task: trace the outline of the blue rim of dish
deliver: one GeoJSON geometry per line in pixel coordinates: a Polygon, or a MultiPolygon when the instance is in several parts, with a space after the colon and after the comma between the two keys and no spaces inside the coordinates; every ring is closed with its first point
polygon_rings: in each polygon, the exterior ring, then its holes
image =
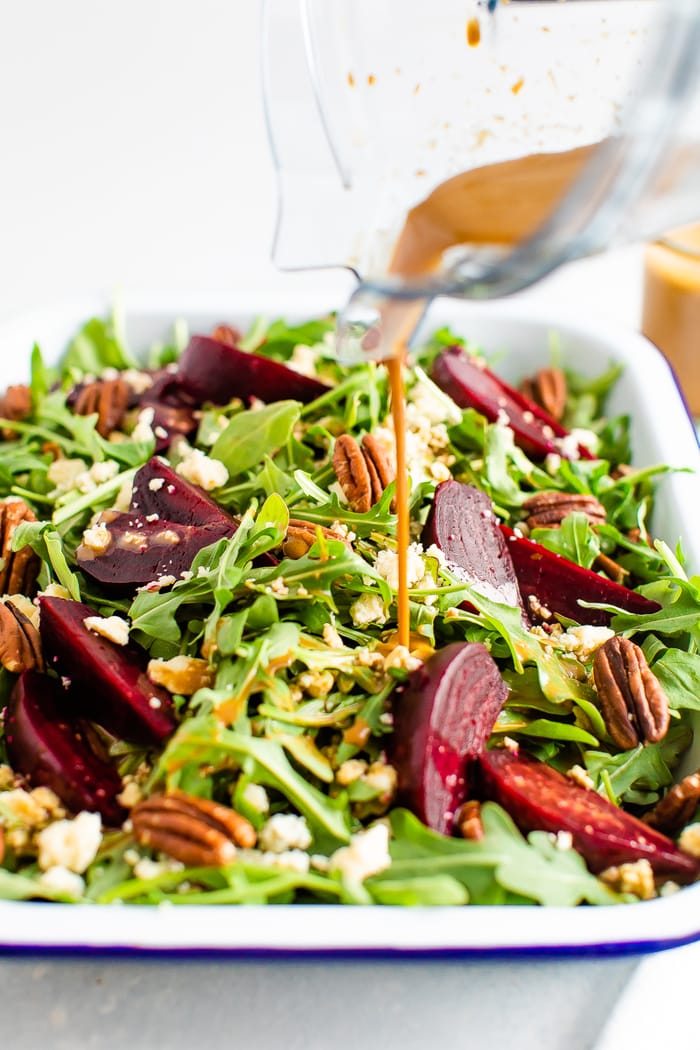
{"type": "Polygon", "coordinates": [[[472,959],[504,959],[514,961],[539,958],[590,958],[640,956],[678,948],[700,941],[700,929],[690,934],[668,938],[654,938],[637,941],[601,942],[586,944],[534,945],[487,947],[403,948],[377,947],[333,948],[271,947],[208,947],[186,946],[160,947],[130,945],[54,944],[0,944],[0,957],[37,955],[60,957],[145,957],[163,959],[200,959],[215,958],[257,961],[343,960],[352,961],[371,960],[417,961],[468,961],[472,959]]]}

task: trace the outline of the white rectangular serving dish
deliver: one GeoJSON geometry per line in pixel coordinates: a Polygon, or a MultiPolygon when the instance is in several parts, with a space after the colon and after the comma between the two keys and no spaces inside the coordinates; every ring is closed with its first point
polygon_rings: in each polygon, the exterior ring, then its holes
{"type": "MultiPolygon", "coordinates": [[[[575,908],[509,907],[416,908],[316,906],[177,907],[89,906],[0,901],[0,950],[164,951],[256,955],[306,954],[417,955],[617,954],[654,951],[700,939],[700,888],[699,884],[667,897],[632,905],[575,908]]],[[[500,359],[496,370],[506,378],[517,378],[549,362],[549,339],[556,333],[564,363],[582,373],[597,374],[616,361],[626,367],[611,399],[610,413],[630,412],[633,420],[634,462],[639,465],[664,462],[694,470],[662,479],[652,531],[674,546],[680,537],[692,571],[700,572],[700,532],[696,524],[700,511],[700,455],[695,432],[669,367],[655,348],[638,334],[516,302],[485,304],[440,302],[431,309],[425,323],[426,331],[445,323],[500,359]]],[[[170,335],[174,319],[185,318],[193,331],[206,331],[221,321],[244,324],[258,314],[300,320],[340,306],[344,300],[299,293],[298,284],[292,297],[266,294],[261,287],[216,300],[130,296],[126,303],[128,341],[136,349],[170,335]]],[[[0,324],[0,359],[3,363],[3,383],[26,381],[32,344],[38,342],[47,359],[55,359],[84,320],[107,313],[110,305],[103,297],[65,303],[0,324]]],[[[693,751],[684,761],[683,773],[700,768],[700,727],[693,751]]]]}

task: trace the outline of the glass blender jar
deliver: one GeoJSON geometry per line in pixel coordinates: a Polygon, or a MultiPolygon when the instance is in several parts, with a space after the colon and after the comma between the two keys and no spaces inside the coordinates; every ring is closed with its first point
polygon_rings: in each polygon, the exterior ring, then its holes
{"type": "MultiPolygon", "coordinates": [[[[263,11],[263,87],[269,135],[278,175],[279,213],[272,258],[283,270],[344,265],[357,275],[358,286],[344,319],[369,323],[386,298],[428,301],[439,294],[477,299],[505,295],[528,286],[564,262],[625,242],[651,239],[666,229],[700,219],[700,4],[695,0],[526,0],[438,0],[430,5],[414,0],[265,0],[263,11]],[[497,182],[504,163],[569,155],[578,158],[550,193],[524,182],[499,198],[504,214],[518,206],[531,214],[509,238],[494,236],[485,220],[483,236],[453,240],[429,269],[415,273],[391,271],[395,247],[409,217],[452,179],[486,173],[497,182]]],[[[472,211],[471,228],[486,215],[481,198],[472,211]]]]}

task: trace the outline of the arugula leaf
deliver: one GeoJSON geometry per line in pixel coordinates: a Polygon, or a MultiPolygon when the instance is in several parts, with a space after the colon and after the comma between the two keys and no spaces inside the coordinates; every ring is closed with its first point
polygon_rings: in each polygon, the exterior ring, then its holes
{"type": "Polygon", "coordinates": [[[573,512],[563,519],[559,528],[536,528],[532,530],[530,538],[551,550],[586,568],[591,568],[601,549],[600,540],[592,528],[587,515],[581,512],[573,512]]]}
{"type": "Polygon", "coordinates": [[[672,709],[687,709],[700,711],[700,654],[687,652],[672,648],[666,648],[661,656],[653,662],[652,669],[665,692],[672,709]]]}
{"type": "Polygon", "coordinates": [[[278,401],[259,409],[242,411],[233,417],[212,447],[211,456],[223,462],[232,478],[260,465],[266,456],[270,456],[288,441],[299,418],[299,403],[295,401],[278,401]]]}
{"type": "Polygon", "coordinates": [[[657,743],[639,745],[633,749],[612,755],[603,751],[586,751],[583,755],[584,763],[598,790],[604,783],[612,791],[615,802],[649,803],[656,800],[661,789],[670,785],[673,781],[672,769],[677,765],[680,755],[688,746],[692,738],[691,730],[686,725],[676,725],[671,728],[664,739],[657,743]]]}
{"type": "Polygon", "coordinates": [[[61,368],[64,375],[73,372],[88,373],[98,376],[107,368],[124,369],[137,366],[137,362],[130,356],[117,330],[116,320],[114,316],[108,319],[93,318],[87,321],[69,345],[61,361],[61,368]]]}
{"type": "Polygon", "coordinates": [[[278,319],[267,324],[261,318],[256,321],[241,342],[241,348],[248,350],[255,350],[256,354],[282,361],[288,361],[297,345],[302,345],[314,347],[323,346],[326,335],[335,332],[335,317],[329,316],[324,318],[314,319],[298,324],[288,324],[284,319],[278,319]]]}
{"type": "Polygon", "coordinates": [[[158,762],[154,779],[166,778],[169,784],[176,784],[180,770],[191,763],[210,766],[214,769],[223,768],[234,764],[244,766],[255,782],[278,790],[305,816],[314,834],[316,847],[323,849],[326,844],[343,844],[349,841],[349,819],[346,802],[342,797],[330,799],[311,784],[292,767],[281,746],[273,741],[247,736],[234,730],[227,729],[214,716],[200,716],[188,720],[181,725],[167,745],[158,762]]]}
{"type": "Polygon", "coordinates": [[[598,904],[617,903],[621,898],[589,873],[581,856],[572,849],[561,850],[546,832],[532,832],[525,840],[504,810],[494,803],[484,803],[481,808],[484,836],[480,841],[462,841],[441,836],[425,827],[407,810],[394,810],[390,817],[394,838],[390,845],[392,866],[366,882],[369,892],[379,883],[447,875],[466,886],[471,903],[491,903],[494,899],[494,882],[506,896],[514,895],[545,905],[570,906],[586,901],[598,904]]]}

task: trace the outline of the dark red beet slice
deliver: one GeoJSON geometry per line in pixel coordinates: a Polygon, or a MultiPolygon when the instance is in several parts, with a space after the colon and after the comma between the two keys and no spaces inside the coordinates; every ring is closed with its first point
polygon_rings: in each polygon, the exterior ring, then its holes
{"type": "Polygon", "coordinates": [[[139,743],[150,744],[163,742],[175,728],[172,699],[168,692],[150,682],[146,674],[147,655],[132,643],[120,647],[84,627],[85,618],[96,615],[87,605],[66,599],[42,597],[40,601],[40,633],[47,664],[70,681],[71,702],[75,704],[76,713],[101,726],[116,736],[139,743]]]}
{"type": "Polygon", "coordinates": [[[479,586],[482,592],[500,603],[523,607],[515,573],[506,544],[493,511],[490,499],[484,491],[449,479],[437,486],[422,536],[424,547],[435,544],[444,554],[449,564],[460,576],[479,586]]]}
{"type": "Polygon", "coordinates": [[[485,751],[478,759],[479,776],[482,798],[497,802],[506,810],[522,832],[541,830],[552,832],[564,831],[572,834],[574,847],[579,851],[592,871],[596,873],[612,866],[647,858],[657,876],[688,882],[700,875],[700,862],[677,848],[671,840],[622,810],[594,791],[582,787],[549,766],[524,755],[517,755],[507,750],[485,751]]]}
{"type": "Polygon", "coordinates": [[[179,436],[188,437],[196,431],[198,424],[194,414],[195,409],[186,405],[173,405],[163,402],[148,399],[141,401],[141,409],[151,408],[154,414],[152,424],[156,439],[155,450],[161,452],[168,448],[172,441],[179,436]]]}
{"type": "Polygon", "coordinates": [[[406,686],[394,703],[394,729],[390,743],[391,760],[397,771],[399,796],[403,803],[431,828],[445,834],[450,834],[455,813],[467,795],[470,762],[483,750],[507,695],[507,688],[494,661],[482,643],[453,643],[438,652],[421,668],[412,673],[406,686]]]}
{"type": "Polygon", "coordinates": [[[95,755],[77,728],[65,713],[70,701],[57,679],[28,670],[21,675],[14,687],[4,715],[5,736],[9,758],[14,769],[21,773],[32,785],[49,787],[74,812],[85,810],[99,813],[107,826],[119,826],[126,817],[126,812],[115,799],[122,788],[121,779],[115,768],[95,755]]]}
{"type": "Polygon", "coordinates": [[[223,535],[232,535],[238,527],[238,521],[230,515],[203,490],[175,472],[165,460],[154,456],[135,474],[132,491],[131,510],[142,516],[157,514],[164,520],[187,526],[211,526],[221,528],[223,535]]]}
{"type": "Polygon", "coordinates": [[[209,402],[220,405],[228,403],[235,396],[247,401],[255,397],[267,402],[290,399],[308,403],[328,391],[327,385],[297,372],[280,363],[253,353],[245,352],[206,336],[193,336],[180,359],[177,380],[186,393],[198,403],[209,402]]]}
{"type": "MultiPolygon", "coordinates": [[[[479,365],[459,346],[451,346],[442,351],[435,359],[431,374],[432,380],[462,408],[473,407],[493,423],[503,411],[507,416],[517,444],[532,458],[543,458],[551,452],[570,459],[553,439],[566,437],[569,433],[562,425],[519,391],[507,384],[487,368],[479,365]]],[[[579,444],[577,454],[586,459],[594,458],[587,448],[579,444]]]]}
{"type": "Polygon", "coordinates": [[[83,542],[76,550],[76,560],[85,573],[105,586],[128,590],[136,586],[142,586],[165,576],[180,578],[182,572],[188,571],[196,554],[202,549],[235,532],[235,528],[221,525],[189,526],[161,519],[153,521],[130,512],[105,511],[100,516],[99,523],[104,523],[111,538],[106,550],[96,550],[83,542]]]}
{"type": "Polygon", "coordinates": [[[644,615],[657,611],[660,607],[657,603],[615,582],[609,580],[524,537],[518,536],[507,526],[501,525],[523,599],[527,602],[531,594],[550,611],[579,622],[600,626],[608,626],[612,615],[604,610],[586,608],[578,604],[578,600],[611,604],[633,614],[644,615]]]}

